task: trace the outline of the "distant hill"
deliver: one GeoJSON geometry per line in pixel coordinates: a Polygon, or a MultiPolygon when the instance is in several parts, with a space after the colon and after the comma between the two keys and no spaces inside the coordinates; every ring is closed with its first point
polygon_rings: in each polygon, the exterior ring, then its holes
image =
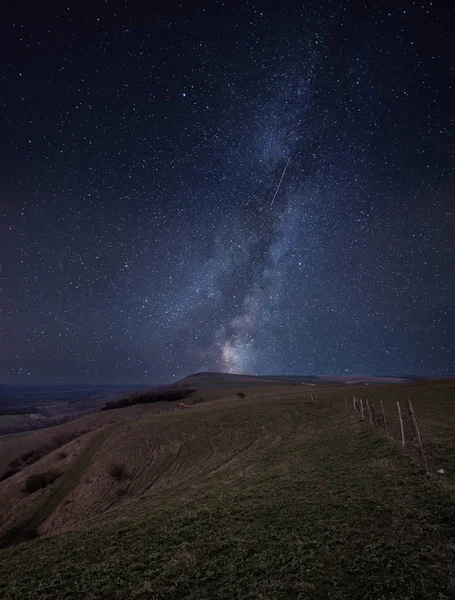
{"type": "Polygon", "coordinates": [[[324,375],[260,376],[237,374],[232,374],[213,372],[199,372],[186,377],[171,385],[174,387],[196,386],[205,389],[212,387],[220,387],[225,388],[243,386],[274,385],[283,385],[283,383],[312,384],[338,383],[343,384],[366,383],[400,383],[412,380],[410,378],[396,377],[384,377],[353,375],[338,376],[324,375]]]}

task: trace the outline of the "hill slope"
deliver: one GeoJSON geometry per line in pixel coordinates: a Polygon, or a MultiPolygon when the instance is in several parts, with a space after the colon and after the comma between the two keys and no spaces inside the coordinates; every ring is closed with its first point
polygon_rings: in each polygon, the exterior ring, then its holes
{"type": "MultiPolygon", "coordinates": [[[[246,399],[232,395],[180,412],[155,414],[135,411],[131,420],[107,424],[67,444],[62,476],[48,487],[21,499],[21,511],[14,512],[13,497],[18,501],[25,478],[33,471],[54,469],[58,459],[52,453],[0,485],[0,503],[7,504],[14,517],[4,523],[6,535],[26,524],[38,528],[41,535],[58,534],[0,550],[0,597],[15,599],[30,598],[373,598],[450,598],[455,596],[454,561],[455,506],[449,489],[453,470],[452,457],[446,465],[450,475],[446,485],[422,475],[398,445],[347,410],[337,388],[327,388],[314,404],[307,390],[288,386],[280,388],[245,389],[246,399]],[[113,465],[125,470],[111,474],[113,465]]],[[[399,386],[372,388],[367,392],[389,400],[385,408],[391,412],[397,394],[411,392],[428,441],[444,419],[453,422],[453,382],[414,384],[406,390],[399,386]]],[[[439,460],[440,445],[453,446],[453,427],[428,449],[433,472],[439,460]]]]}

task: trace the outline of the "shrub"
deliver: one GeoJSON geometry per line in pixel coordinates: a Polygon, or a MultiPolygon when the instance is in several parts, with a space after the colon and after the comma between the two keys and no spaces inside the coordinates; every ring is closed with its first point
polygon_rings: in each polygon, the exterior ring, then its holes
{"type": "Polygon", "coordinates": [[[29,494],[35,493],[35,492],[52,484],[61,474],[53,471],[32,475],[26,478],[23,490],[24,493],[29,494]]]}
{"type": "Polygon", "coordinates": [[[66,452],[60,452],[57,454],[57,458],[60,460],[61,460],[65,459],[68,456],[66,452]]]}
{"type": "Polygon", "coordinates": [[[34,453],[32,450],[21,455],[21,460],[25,462],[26,462],[32,457],[34,453]]]}
{"type": "Polygon", "coordinates": [[[5,480],[17,473],[20,469],[16,467],[10,467],[12,468],[8,468],[1,476],[0,474],[0,482],[5,480]]]}
{"type": "Polygon", "coordinates": [[[246,396],[246,394],[242,392],[238,392],[237,395],[240,398],[245,398],[246,396]]]}
{"type": "Polygon", "coordinates": [[[47,486],[45,475],[43,474],[35,474],[37,475],[32,475],[27,478],[24,485],[23,491],[28,494],[31,494],[47,486]]]}
{"type": "Polygon", "coordinates": [[[118,481],[123,481],[129,477],[129,475],[127,471],[125,466],[121,464],[114,463],[109,466],[108,470],[108,474],[113,478],[118,481]]]}
{"type": "Polygon", "coordinates": [[[22,535],[22,539],[25,541],[29,541],[35,539],[39,536],[39,532],[35,529],[32,528],[25,530],[22,535]]]}
{"type": "Polygon", "coordinates": [[[25,455],[22,455],[27,457],[28,458],[24,459],[26,465],[30,465],[36,462],[46,454],[46,450],[41,447],[42,448],[39,448],[35,451],[26,453],[25,455]]]}
{"type": "Polygon", "coordinates": [[[186,398],[191,394],[197,390],[194,389],[182,389],[178,390],[171,390],[159,392],[137,393],[120,399],[116,401],[107,402],[101,410],[107,410],[131,406],[136,404],[153,403],[167,401],[169,402],[182,400],[186,398]]]}

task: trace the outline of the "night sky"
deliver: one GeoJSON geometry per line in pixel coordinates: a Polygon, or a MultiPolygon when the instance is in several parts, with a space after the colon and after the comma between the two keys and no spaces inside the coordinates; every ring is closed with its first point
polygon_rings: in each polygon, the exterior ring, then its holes
{"type": "Polygon", "coordinates": [[[202,370],[264,374],[455,374],[455,241],[454,14],[449,2],[258,2],[162,3],[98,1],[91,3],[40,2],[8,3],[0,25],[1,63],[0,112],[0,383],[159,383],[202,370]]]}

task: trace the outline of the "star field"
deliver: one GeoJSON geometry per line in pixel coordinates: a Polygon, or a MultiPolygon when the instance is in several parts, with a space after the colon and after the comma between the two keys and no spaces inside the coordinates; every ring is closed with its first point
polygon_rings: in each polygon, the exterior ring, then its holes
{"type": "Polygon", "coordinates": [[[160,383],[201,370],[270,374],[455,374],[455,285],[455,175],[452,10],[437,2],[327,2],[167,3],[163,8],[107,1],[89,5],[46,3],[7,9],[2,25],[3,51],[0,104],[0,383],[160,383]]]}

